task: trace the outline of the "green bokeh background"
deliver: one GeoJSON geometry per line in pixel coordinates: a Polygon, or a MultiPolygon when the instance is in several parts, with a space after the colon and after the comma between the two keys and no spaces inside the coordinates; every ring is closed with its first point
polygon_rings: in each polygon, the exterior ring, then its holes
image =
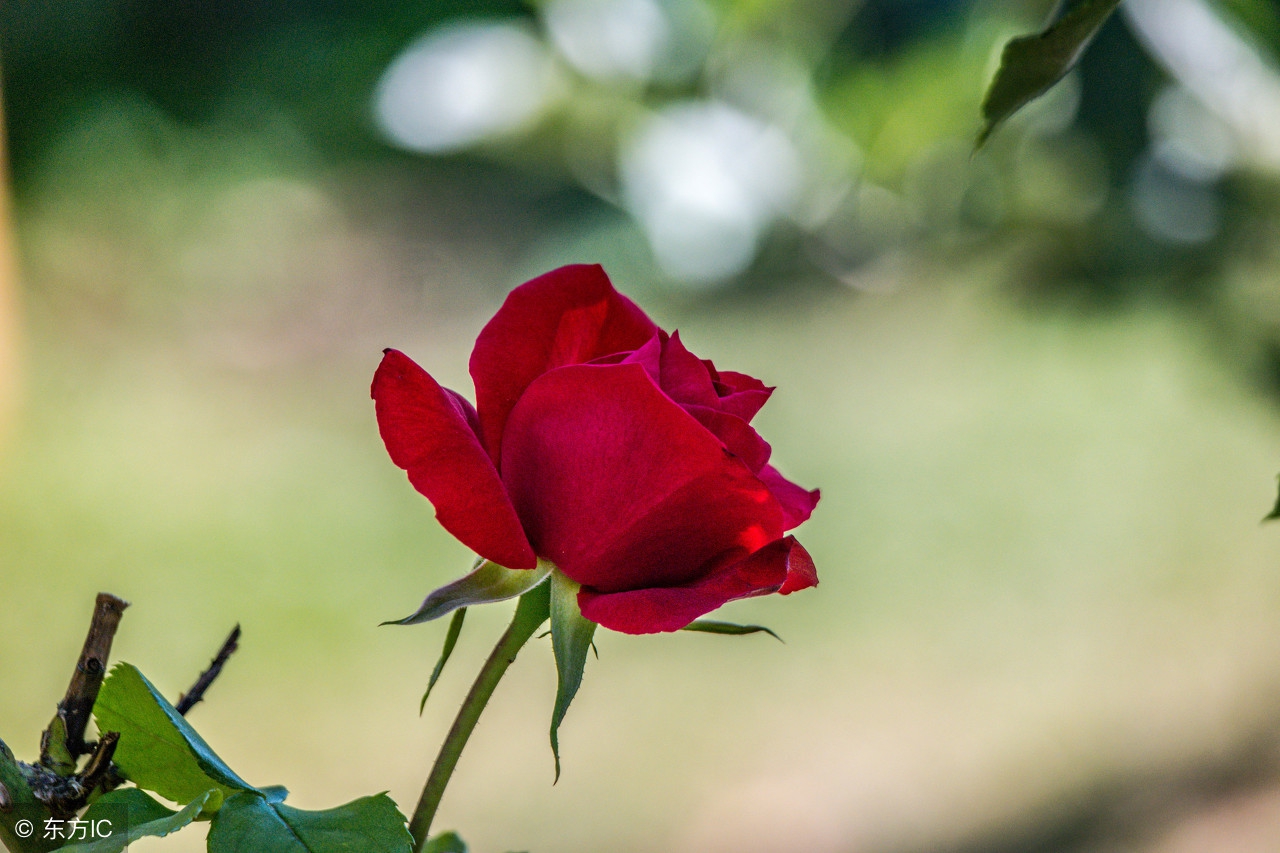
{"type": "MultiPolygon", "coordinates": [[[[906,229],[893,211],[845,230],[838,269],[814,257],[810,231],[779,225],[749,271],[714,288],[688,288],[657,269],[631,219],[575,182],[546,128],[437,159],[395,151],[375,133],[368,100],[381,69],[415,36],[446,18],[537,16],[521,4],[241,3],[213,10],[146,2],[0,8],[17,229],[23,267],[24,396],[0,448],[0,735],[26,759],[63,690],[99,589],[132,600],[114,649],[172,697],[188,687],[234,623],[243,625],[242,647],[191,722],[250,783],[287,785],[297,806],[320,809],[386,789],[407,812],[473,673],[510,616],[508,604],[473,610],[455,655],[421,719],[415,712],[445,626],[383,627],[471,564],[381,448],[367,387],[383,347],[396,346],[469,397],[466,361],[475,335],[512,285],[560,263],[604,261],[616,284],[700,355],[779,387],[758,421],[784,474],[824,493],[816,514],[798,533],[820,568],[817,590],[729,604],[718,617],[767,624],[785,638],[603,634],[560,736],[565,772],[555,787],[547,731],[556,682],[548,640],[531,643],[498,691],[443,802],[438,828],[457,828],[477,851],[793,851],[1272,850],[1280,845],[1280,530],[1257,523],[1274,500],[1280,429],[1276,399],[1275,178],[1245,163],[1215,185],[1223,225],[1208,242],[1163,244],[1135,226],[1122,189],[1145,143],[1144,113],[1166,78],[1117,19],[1067,86],[1080,101],[1056,131],[1035,130],[1070,97],[1057,94],[971,159],[981,93],[1002,39],[1039,23],[1046,3],[717,3],[721,40],[763,39],[803,58],[826,118],[858,144],[862,180],[915,211],[906,229]]],[[[1244,22],[1267,57],[1279,32],[1268,6],[1240,1],[1216,7],[1244,22]]],[[[701,91],[696,80],[679,91],[625,89],[608,97],[646,107],[701,91]]],[[[134,849],[200,850],[202,828],[134,849]]]]}

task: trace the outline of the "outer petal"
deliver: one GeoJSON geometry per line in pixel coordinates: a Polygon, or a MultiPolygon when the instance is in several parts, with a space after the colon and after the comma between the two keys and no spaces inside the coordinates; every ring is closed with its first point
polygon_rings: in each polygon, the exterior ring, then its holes
{"type": "Polygon", "coordinates": [[[469,365],[475,386],[484,442],[495,460],[501,460],[500,446],[507,418],[528,385],[548,370],[638,348],[658,332],[658,327],[633,303],[615,290],[599,265],[573,265],[551,271],[516,288],[478,336],[469,365]]]}
{"type": "Polygon", "coordinates": [[[463,399],[440,385],[402,352],[387,350],[374,378],[371,391],[375,404],[380,433],[394,463],[407,471],[411,484],[432,502],[440,523],[455,537],[482,556],[510,569],[532,569],[537,560],[495,467],[469,421],[470,408],[463,399]]]}
{"type": "Polygon", "coordinates": [[[586,587],[579,594],[579,605],[584,617],[613,630],[633,634],[678,630],[703,615],[731,600],[778,591],[784,594],[818,584],[812,558],[793,536],[769,543],[749,556],[691,584],[675,587],[641,589],[614,593],[601,593],[586,587]]]}
{"type": "Polygon", "coordinates": [[[509,418],[503,447],[502,476],[534,548],[574,580],[604,592],[687,583],[759,549],[782,534],[783,512],[767,488],[738,458],[726,452],[718,439],[660,391],[640,364],[568,366],[546,374],[531,384],[509,418]]]}
{"type": "Polygon", "coordinates": [[[770,465],[766,465],[756,474],[769,489],[784,511],[784,530],[791,530],[807,520],[820,499],[820,490],[816,489],[809,491],[788,480],[770,465]]]}

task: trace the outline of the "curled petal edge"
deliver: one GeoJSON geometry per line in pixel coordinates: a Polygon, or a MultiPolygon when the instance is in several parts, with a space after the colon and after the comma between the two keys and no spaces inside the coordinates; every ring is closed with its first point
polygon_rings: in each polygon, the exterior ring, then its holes
{"type": "Polygon", "coordinates": [[[682,629],[698,618],[732,600],[777,592],[786,594],[817,585],[818,579],[812,558],[793,536],[785,536],[766,545],[742,560],[726,567],[696,582],[677,587],[651,588],[612,593],[597,593],[585,587],[579,592],[579,608],[584,617],[612,630],[632,634],[668,632],[682,629]]]}
{"type": "Polygon", "coordinates": [[[760,480],[764,483],[783,511],[784,519],[784,530],[791,530],[808,520],[821,497],[820,489],[807,490],[787,479],[771,465],[766,464],[756,473],[760,480]]]}

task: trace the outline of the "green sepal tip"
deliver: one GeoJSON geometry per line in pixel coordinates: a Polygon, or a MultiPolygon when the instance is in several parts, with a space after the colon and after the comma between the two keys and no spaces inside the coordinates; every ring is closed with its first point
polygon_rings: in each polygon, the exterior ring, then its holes
{"type": "Polygon", "coordinates": [[[559,751],[558,730],[571,703],[581,684],[587,654],[592,645],[596,624],[582,616],[577,599],[580,585],[557,569],[552,572],[550,586],[550,613],[553,650],[557,668],[557,692],[550,730],[550,740],[555,763],[555,781],[559,779],[561,769],[559,751]]]}
{"type": "Polygon", "coordinates": [[[766,633],[780,642],[784,642],[781,637],[772,630],[765,626],[750,624],[746,625],[714,620],[696,620],[680,630],[695,632],[729,635],[744,635],[758,633],[766,633]]]}
{"type": "Polygon", "coordinates": [[[432,592],[414,613],[401,619],[388,621],[381,624],[411,625],[434,620],[464,607],[501,601],[522,595],[542,582],[551,572],[551,564],[540,560],[535,568],[527,570],[515,570],[506,568],[485,559],[469,574],[432,592]]]}
{"type": "Polygon", "coordinates": [[[457,643],[463,624],[467,608],[462,607],[455,610],[446,634],[441,654],[431,674],[428,684],[420,702],[419,715],[423,713],[427,701],[457,643]]]}

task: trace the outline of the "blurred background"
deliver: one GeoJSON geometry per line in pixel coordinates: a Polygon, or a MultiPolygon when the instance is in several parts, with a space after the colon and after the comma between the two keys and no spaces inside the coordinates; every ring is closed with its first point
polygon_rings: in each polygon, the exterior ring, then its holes
{"type": "MultiPolygon", "coordinates": [[[[236,621],[243,645],[191,721],[251,783],[288,785],[298,806],[321,809],[385,788],[409,812],[454,711],[511,607],[476,609],[423,717],[415,712],[445,626],[383,627],[470,564],[380,446],[367,386],[384,346],[403,348],[445,384],[472,395],[465,362],[476,333],[513,285],[564,262],[603,262],[616,284],[701,355],[779,387],[758,421],[784,473],[824,496],[799,536],[816,558],[823,585],[800,595],[732,603],[721,617],[768,624],[786,638],[604,635],[561,734],[564,774],[555,787],[547,737],[555,670],[546,640],[521,654],[463,757],[436,826],[459,829],[475,850],[843,853],[1280,850],[1280,528],[1261,527],[1280,464],[1280,14],[1268,0],[1126,0],[1073,74],[973,154],[981,97],[1005,41],[1045,22],[1046,0],[553,0],[542,2],[65,0],[0,4],[0,47],[10,190],[0,224],[0,736],[27,759],[67,682],[99,589],[132,600],[115,647],[172,698],[188,687],[236,621]]],[[[204,849],[200,826],[138,851],[204,849]]]]}

